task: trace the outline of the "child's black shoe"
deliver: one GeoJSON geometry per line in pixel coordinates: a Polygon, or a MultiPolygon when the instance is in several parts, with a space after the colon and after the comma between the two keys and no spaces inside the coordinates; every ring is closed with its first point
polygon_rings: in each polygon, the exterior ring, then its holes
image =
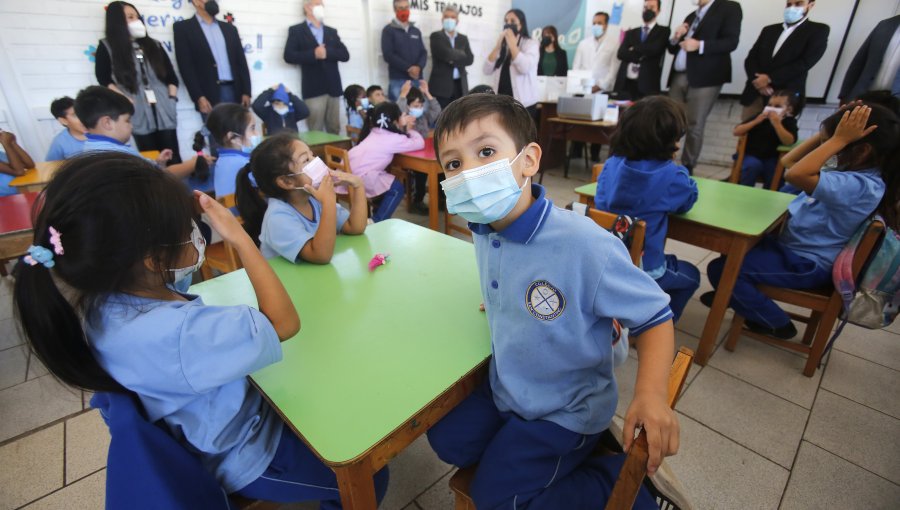
{"type": "Polygon", "coordinates": [[[797,335],[797,330],[793,323],[789,322],[784,326],[773,328],[749,320],[745,320],[745,327],[749,330],[756,333],[762,334],[784,340],[789,340],[793,338],[797,335]]]}

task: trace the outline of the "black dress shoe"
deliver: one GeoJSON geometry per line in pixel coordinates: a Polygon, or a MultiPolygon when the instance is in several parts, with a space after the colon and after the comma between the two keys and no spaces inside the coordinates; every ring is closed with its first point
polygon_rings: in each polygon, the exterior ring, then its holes
{"type": "Polygon", "coordinates": [[[786,325],[776,328],[772,328],[762,324],[747,320],[745,320],[745,327],[749,330],[753,332],[785,340],[789,340],[793,338],[797,335],[797,330],[793,323],[789,321],[786,325]]]}
{"type": "Polygon", "coordinates": [[[715,291],[708,291],[700,296],[699,299],[703,305],[707,306],[707,307],[711,308],[713,301],[715,297],[715,291]]]}

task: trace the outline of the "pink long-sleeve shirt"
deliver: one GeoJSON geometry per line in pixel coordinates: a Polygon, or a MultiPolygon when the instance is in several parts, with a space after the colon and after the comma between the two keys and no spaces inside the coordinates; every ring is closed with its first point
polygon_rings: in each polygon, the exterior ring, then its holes
{"type": "Polygon", "coordinates": [[[409,136],[393,132],[380,128],[374,128],[365,139],[349,151],[349,160],[352,173],[361,177],[364,183],[366,194],[369,198],[381,195],[389,189],[395,178],[387,169],[395,154],[423,149],[425,144],[424,139],[417,131],[411,129],[409,136]]]}

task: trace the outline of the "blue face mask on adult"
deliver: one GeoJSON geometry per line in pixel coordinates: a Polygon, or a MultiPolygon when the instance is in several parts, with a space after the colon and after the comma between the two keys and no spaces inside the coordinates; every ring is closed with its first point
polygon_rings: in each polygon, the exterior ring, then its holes
{"type": "Polygon", "coordinates": [[[784,17],[785,23],[789,24],[793,24],[803,19],[805,15],[803,7],[786,7],[784,11],[784,17]]]}
{"type": "Polygon", "coordinates": [[[498,160],[483,166],[464,171],[453,177],[445,180],[441,184],[445,193],[448,212],[459,215],[471,223],[488,224],[504,218],[513,209],[528,181],[520,187],[513,174],[512,165],[522,153],[521,151],[512,161],[508,159],[498,160]]]}
{"type": "Polygon", "coordinates": [[[592,25],[592,31],[593,35],[595,38],[599,38],[603,36],[605,32],[605,27],[602,25],[592,25]]]}

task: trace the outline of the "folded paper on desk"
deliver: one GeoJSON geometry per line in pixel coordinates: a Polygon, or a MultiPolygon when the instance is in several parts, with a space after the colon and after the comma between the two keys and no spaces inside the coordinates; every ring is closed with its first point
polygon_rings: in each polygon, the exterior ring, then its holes
{"type": "Polygon", "coordinates": [[[605,94],[593,94],[581,97],[575,96],[560,96],[558,100],[557,112],[560,117],[583,120],[596,121],[604,118],[607,109],[608,101],[608,96],[605,94]]]}

